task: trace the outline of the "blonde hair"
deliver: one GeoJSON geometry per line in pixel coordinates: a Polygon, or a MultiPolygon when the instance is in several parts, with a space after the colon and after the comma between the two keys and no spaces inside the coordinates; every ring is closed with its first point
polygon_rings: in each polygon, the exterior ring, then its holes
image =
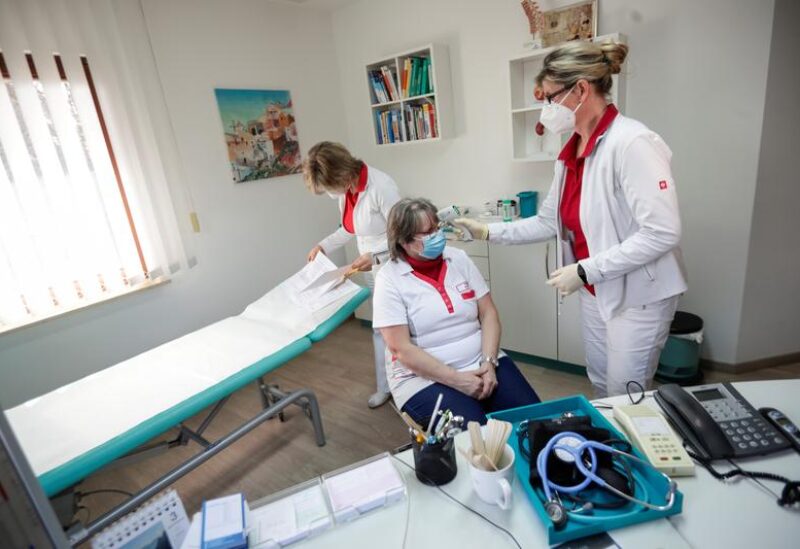
{"type": "Polygon", "coordinates": [[[422,230],[427,219],[434,227],[438,222],[437,209],[429,200],[422,198],[406,198],[397,202],[390,210],[387,221],[387,239],[390,256],[393,261],[405,257],[405,252],[402,244],[407,244],[413,240],[414,236],[422,230]]]}
{"type": "Polygon", "coordinates": [[[318,194],[327,191],[341,192],[348,189],[353,179],[359,176],[363,163],[360,159],[354,158],[346,148],[339,143],[324,141],[318,143],[311,148],[303,164],[303,173],[306,185],[311,192],[318,194]]]}
{"type": "Polygon", "coordinates": [[[612,86],[612,75],[620,73],[621,67],[628,55],[628,45],[613,42],[597,43],[582,41],[575,41],[558,48],[545,57],[543,68],[536,77],[536,83],[539,87],[545,79],[568,88],[573,87],[579,80],[583,79],[594,85],[599,93],[608,94],[612,86]]]}

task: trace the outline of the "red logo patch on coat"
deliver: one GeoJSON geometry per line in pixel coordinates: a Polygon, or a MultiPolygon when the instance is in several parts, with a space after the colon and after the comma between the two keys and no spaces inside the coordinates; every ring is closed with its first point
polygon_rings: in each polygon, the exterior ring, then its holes
{"type": "Polygon", "coordinates": [[[456,289],[464,300],[475,298],[475,292],[470,286],[468,282],[463,282],[456,285],[456,289]]]}
{"type": "Polygon", "coordinates": [[[662,190],[666,190],[668,187],[667,181],[666,180],[663,180],[659,181],[659,189],[662,190]]]}

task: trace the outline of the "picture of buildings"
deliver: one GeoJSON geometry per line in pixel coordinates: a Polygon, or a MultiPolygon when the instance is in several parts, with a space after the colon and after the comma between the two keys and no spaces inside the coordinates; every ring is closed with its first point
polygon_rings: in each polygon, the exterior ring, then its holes
{"type": "Polygon", "coordinates": [[[233,181],[238,183],[281,176],[300,172],[301,160],[297,132],[290,93],[288,90],[256,90],[214,89],[224,129],[228,156],[232,171],[233,181]]]}

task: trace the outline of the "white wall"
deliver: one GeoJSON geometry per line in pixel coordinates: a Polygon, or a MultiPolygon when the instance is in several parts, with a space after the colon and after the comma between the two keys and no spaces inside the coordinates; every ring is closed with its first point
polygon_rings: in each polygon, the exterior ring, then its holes
{"type": "Polygon", "coordinates": [[[194,237],[198,266],[164,286],[56,319],[0,337],[0,402],[7,408],[229,315],[237,313],[303,264],[307,250],[336,225],[336,209],[332,201],[312,197],[306,192],[300,175],[240,184],[232,184],[222,128],[213,93],[214,87],[269,89],[290,89],[292,95],[302,151],[321,139],[347,139],[330,16],[324,11],[258,0],[217,1],[213,0],[144,0],[144,11],[180,152],[203,232],[194,237]]]}
{"type": "MultiPolygon", "coordinates": [[[[680,306],[703,317],[707,323],[705,356],[720,362],[735,362],[743,298],[750,223],[754,198],[772,21],[773,3],[756,0],[674,0],[601,0],[598,34],[626,33],[631,50],[627,68],[627,98],[624,113],[642,121],[662,135],[674,150],[673,169],[679,192],[685,236],[682,244],[689,272],[689,289],[680,306]]],[[[517,0],[475,0],[403,1],[401,11],[392,0],[362,0],[332,14],[352,151],[396,178],[404,194],[426,196],[437,202],[477,204],[526,189],[548,190],[552,174],[552,163],[520,164],[511,162],[507,59],[521,52],[522,43],[529,39],[527,22],[517,0]],[[380,148],[373,144],[364,65],[380,57],[431,42],[440,42],[449,46],[454,93],[456,137],[437,143],[380,148]]]]}
{"type": "MultiPolygon", "coordinates": [[[[361,0],[329,14],[325,11],[263,0],[144,0],[144,9],[169,111],[202,229],[194,243],[199,265],[170,284],[0,337],[0,401],[7,408],[242,309],[301,264],[306,250],[337,223],[335,209],[328,201],[307,196],[299,176],[235,185],[230,182],[221,125],[213,96],[213,87],[291,89],[303,152],[321,138],[346,141],[354,152],[395,177],[405,194],[427,196],[439,202],[479,203],[526,189],[548,190],[552,164],[512,164],[506,62],[528,38],[527,23],[516,0],[404,0],[401,9],[391,0],[361,0]],[[449,45],[454,91],[455,137],[439,143],[380,149],[374,146],[363,65],[382,56],[433,41],[449,45]]],[[[776,229],[789,236],[798,225],[782,226],[771,208],[796,204],[797,187],[789,188],[788,167],[775,168],[759,159],[774,3],[755,0],[674,0],[601,0],[599,33],[623,32],[630,42],[626,112],[662,134],[674,150],[673,168],[678,185],[685,228],[684,248],[691,284],[681,306],[704,317],[708,329],[704,356],[726,363],[777,352],[756,325],[777,306],[786,305],[775,327],[780,342],[792,342],[790,315],[797,303],[787,304],[772,287],[794,287],[797,259],[779,272],[788,279],[769,278],[774,270],[760,271],[784,257],[767,243],[776,229]],[[751,216],[756,220],[751,244],[751,216]],[[748,248],[753,259],[747,271],[748,248]]],[[[781,137],[796,141],[797,124],[783,126],[780,118],[790,107],[768,107],[764,142],[779,144],[781,137]]],[[[783,30],[786,55],[772,60],[789,67],[797,47],[783,30]]],[[[775,95],[776,104],[795,107],[794,99],[775,95]]],[[[780,94],[780,80],[769,91],[780,94]]]]}
{"type": "Polygon", "coordinates": [[[796,242],[800,230],[800,217],[797,210],[800,203],[800,188],[795,163],[800,153],[800,110],[797,103],[800,86],[800,63],[797,58],[800,48],[800,37],[793,22],[800,18],[800,4],[795,0],[777,0],[776,4],[768,75],[762,140],[747,269],[739,346],[737,358],[740,362],[800,352],[799,322],[800,318],[800,245],[796,242]]]}

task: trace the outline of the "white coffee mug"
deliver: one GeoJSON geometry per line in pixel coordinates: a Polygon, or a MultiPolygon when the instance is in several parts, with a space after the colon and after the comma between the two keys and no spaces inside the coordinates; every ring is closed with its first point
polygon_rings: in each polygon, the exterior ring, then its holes
{"type": "Polygon", "coordinates": [[[506,510],[511,506],[512,498],[511,486],[514,480],[515,473],[514,469],[515,453],[507,443],[500,461],[497,465],[498,471],[486,471],[478,468],[469,462],[469,466],[474,490],[481,499],[488,503],[498,505],[501,509],[506,510]]]}

